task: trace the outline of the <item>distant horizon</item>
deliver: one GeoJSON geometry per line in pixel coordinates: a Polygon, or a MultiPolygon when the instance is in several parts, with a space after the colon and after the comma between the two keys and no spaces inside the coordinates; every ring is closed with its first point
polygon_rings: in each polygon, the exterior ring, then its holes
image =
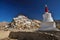
{"type": "MultiPolygon", "coordinates": [[[[28,17],[29,19],[34,20],[39,20],[37,19],[32,19],[28,17]]],[[[24,14],[20,14],[14,17],[14,18],[20,15],[22,15],[24,14]]],[[[58,20],[52,19],[55,21],[60,21],[60,20],[58,20]]],[[[9,22],[7,21],[0,21],[3,22],[9,22]]],[[[10,22],[14,21],[13,20],[13,17],[12,20],[10,22]]],[[[40,21],[44,21],[42,20],[44,19],[40,20],[40,21]]],[[[26,17],[27,17],[28,16],[26,16],[26,17]]],[[[25,15],[24,15],[24,16],[25,16],[25,15]]]]}

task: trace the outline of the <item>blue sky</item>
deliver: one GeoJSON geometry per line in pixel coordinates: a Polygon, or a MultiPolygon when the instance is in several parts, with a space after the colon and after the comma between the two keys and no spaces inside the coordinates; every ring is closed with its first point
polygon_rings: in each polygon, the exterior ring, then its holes
{"type": "Polygon", "coordinates": [[[4,21],[11,22],[14,17],[20,14],[21,14],[25,15],[31,19],[43,20],[42,19],[42,15],[44,12],[44,8],[45,4],[47,4],[50,12],[51,12],[54,19],[55,20],[60,20],[60,0],[0,0],[0,22],[4,21]]]}

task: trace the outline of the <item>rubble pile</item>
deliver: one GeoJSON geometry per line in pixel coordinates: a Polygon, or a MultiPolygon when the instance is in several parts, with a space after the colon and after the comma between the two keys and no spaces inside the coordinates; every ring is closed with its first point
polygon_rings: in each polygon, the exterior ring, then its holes
{"type": "Polygon", "coordinates": [[[36,29],[40,27],[40,24],[41,22],[37,20],[32,20],[23,15],[20,15],[14,18],[13,19],[13,20],[10,25],[10,27],[11,27],[21,30],[25,30],[36,29]]]}

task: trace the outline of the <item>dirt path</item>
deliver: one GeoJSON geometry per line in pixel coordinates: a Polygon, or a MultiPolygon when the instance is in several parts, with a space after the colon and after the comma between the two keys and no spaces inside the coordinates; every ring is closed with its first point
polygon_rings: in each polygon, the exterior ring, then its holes
{"type": "Polygon", "coordinates": [[[0,31],[0,39],[7,38],[9,35],[10,31],[0,31]]]}

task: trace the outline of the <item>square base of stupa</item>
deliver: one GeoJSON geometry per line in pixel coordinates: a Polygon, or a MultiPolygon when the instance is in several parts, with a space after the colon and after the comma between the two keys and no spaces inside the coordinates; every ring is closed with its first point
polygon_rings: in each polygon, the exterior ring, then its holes
{"type": "Polygon", "coordinates": [[[59,31],[56,27],[56,26],[55,22],[43,22],[42,21],[41,26],[38,30],[45,31],[59,31]]]}

